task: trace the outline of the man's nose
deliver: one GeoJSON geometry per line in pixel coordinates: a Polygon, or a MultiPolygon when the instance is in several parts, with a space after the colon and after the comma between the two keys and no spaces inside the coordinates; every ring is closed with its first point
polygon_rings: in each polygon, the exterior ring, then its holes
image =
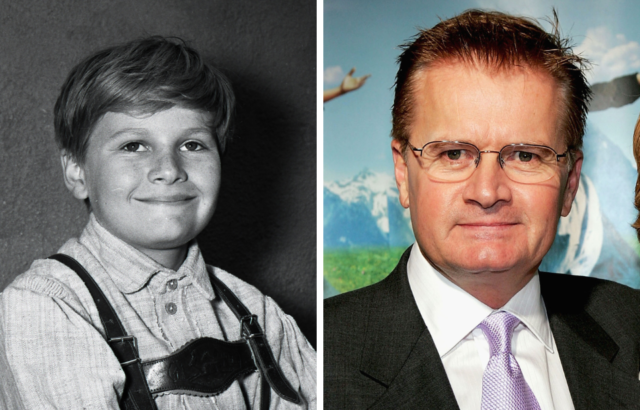
{"type": "Polygon", "coordinates": [[[181,181],[187,181],[187,174],[183,166],[182,159],[177,151],[167,149],[156,152],[152,159],[153,163],[149,173],[149,180],[154,183],[159,183],[170,184],[181,181]]]}
{"type": "Polygon", "coordinates": [[[487,209],[492,207],[500,202],[509,202],[511,198],[510,180],[509,180],[497,159],[497,153],[485,153],[471,177],[466,181],[467,185],[463,193],[464,201],[478,203],[482,208],[487,209]]]}

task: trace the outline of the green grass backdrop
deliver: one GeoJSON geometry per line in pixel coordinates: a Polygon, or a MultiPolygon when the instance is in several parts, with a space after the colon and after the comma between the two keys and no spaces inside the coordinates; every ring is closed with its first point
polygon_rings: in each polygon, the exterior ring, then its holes
{"type": "Polygon", "coordinates": [[[378,282],[387,276],[395,267],[406,248],[404,247],[369,247],[363,248],[341,249],[337,250],[325,249],[324,254],[324,277],[338,292],[342,293],[353,290],[378,282]]]}

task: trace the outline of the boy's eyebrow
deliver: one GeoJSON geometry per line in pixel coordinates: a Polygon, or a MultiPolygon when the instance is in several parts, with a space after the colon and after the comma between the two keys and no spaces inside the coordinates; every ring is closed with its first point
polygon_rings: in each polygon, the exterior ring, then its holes
{"type": "Polygon", "coordinates": [[[127,128],[116,131],[115,133],[109,135],[108,137],[109,139],[113,139],[123,134],[127,134],[131,133],[138,134],[144,134],[148,133],[148,130],[144,128],[127,128]]]}
{"type": "MultiPolygon", "coordinates": [[[[108,136],[109,139],[113,139],[123,134],[137,134],[142,135],[149,134],[149,129],[142,127],[141,128],[135,127],[128,128],[122,129],[108,136]]],[[[194,134],[199,133],[204,133],[208,134],[212,136],[211,128],[206,127],[194,127],[183,130],[180,136],[185,136],[194,134]]]]}
{"type": "Polygon", "coordinates": [[[212,134],[211,129],[207,127],[196,127],[192,128],[186,129],[184,133],[182,134],[193,134],[203,132],[208,134],[212,134]]]}

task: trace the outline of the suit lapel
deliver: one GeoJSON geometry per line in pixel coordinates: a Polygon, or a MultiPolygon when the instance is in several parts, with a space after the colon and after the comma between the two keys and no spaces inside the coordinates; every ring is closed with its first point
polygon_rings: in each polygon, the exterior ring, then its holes
{"type": "Polygon", "coordinates": [[[429,333],[425,328],[422,334],[418,339],[415,348],[410,351],[398,373],[389,386],[387,391],[369,408],[373,410],[407,408],[426,409],[459,410],[457,403],[440,358],[429,333]]]}
{"type": "Polygon", "coordinates": [[[437,350],[416,305],[408,282],[406,268],[409,252],[407,250],[394,271],[385,280],[386,292],[379,292],[379,299],[371,301],[370,313],[367,319],[367,336],[361,362],[361,374],[388,388],[370,408],[375,409],[417,408],[426,409],[459,409],[437,350]]]}
{"type": "MultiPolygon", "coordinates": [[[[407,251],[396,268],[384,282],[385,291],[377,293],[377,298],[370,301],[369,315],[366,320],[367,336],[361,362],[361,374],[387,389],[369,408],[374,410],[408,408],[455,410],[459,409],[437,350],[416,305],[407,279],[406,268],[409,252],[407,251]]],[[[581,282],[565,275],[540,273],[541,289],[550,324],[575,409],[607,410],[636,408],[640,391],[637,380],[619,371],[612,363],[619,351],[619,347],[608,333],[588,312],[590,290],[576,285],[581,282]]]]}
{"type": "Polygon", "coordinates": [[[612,383],[613,368],[612,363],[618,351],[619,347],[605,331],[587,312],[588,293],[566,286],[566,279],[559,275],[553,275],[541,273],[541,289],[551,328],[558,350],[563,369],[575,408],[580,409],[597,409],[610,410],[618,407],[612,407],[610,399],[610,390],[612,383]]]}

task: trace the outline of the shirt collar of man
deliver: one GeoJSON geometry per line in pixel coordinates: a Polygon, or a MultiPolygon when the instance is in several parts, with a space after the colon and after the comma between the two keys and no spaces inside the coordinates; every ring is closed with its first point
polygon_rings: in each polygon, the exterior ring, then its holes
{"type": "MultiPolygon", "coordinates": [[[[409,282],[416,303],[441,357],[445,355],[474,330],[482,320],[495,310],[479,301],[446,278],[432,267],[422,254],[416,242],[412,248],[407,268],[409,282]]],[[[518,317],[521,321],[545,347],[548,351],[553,353],[553,344],[551,331],[540,291],[539,275],[537,273],[523,289],[522,289],[504,306],[500,310],[509,312],[518,317]]]]}
{"type": "Polygon", "coordinates": [[[78,241],[86,247],[98,259],[118,288],[125,294],[135,293],[148,284],[159,287],[153,291],[159,293],[166,291],[165,283],[157,281],[150,283],[152,277],[161,273],[178,278],[188,278],[208,300],[212,300],[215,296],[209,280],[206,265],[195,240],[191,241],[186,258],[177,272],[163,266],[128,244],[108,232],[97,220],[94,215],[90,214],[89,221],[78,241]]]}

